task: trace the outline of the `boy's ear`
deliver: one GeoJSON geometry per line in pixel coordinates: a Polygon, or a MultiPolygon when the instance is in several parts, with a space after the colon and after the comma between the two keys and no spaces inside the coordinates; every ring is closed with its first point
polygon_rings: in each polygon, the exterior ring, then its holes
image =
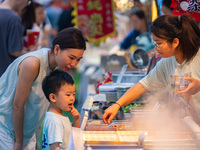
{"type": "Polygon", "coordinates": [[[52,102],[56,102],[55,95],[56,94],[51,93],[49,96],[50,101],[52,102]]]}

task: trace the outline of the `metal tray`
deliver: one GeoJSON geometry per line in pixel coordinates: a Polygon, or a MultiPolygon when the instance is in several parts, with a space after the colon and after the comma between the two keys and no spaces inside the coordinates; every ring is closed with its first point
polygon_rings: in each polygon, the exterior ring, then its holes
{"type": "Polygon", "coordinates": [[[142,135],[145,131],[115,131],[117,132],[111,131],[100,131],[102,132],[94,131],[86,131],[82,133],[84,134],[82,135],[88,134],[92,135],[92,134],[97,137],[99,136],[101,140],[97,140],[97,138],[91,138],[91,140],[88,140],[84,139],[85,145],[87,147],[89,146],[98,149],[114,149],[112,148],[121,149],[158,149],[181,150],[187,150],[185,149],[195,150],[200,149],[200,141],[195,139],[192,132],[176,132],[156,134],[153,132],[148,132],[148,134],[146,137],[142,135]],[[130,138],[135,136],[135,138],[132,138],[134,140],[122,140],[122,136],[132,139],[130,138]],[[101,134],[105,136],[101,137],[101,134]]]}

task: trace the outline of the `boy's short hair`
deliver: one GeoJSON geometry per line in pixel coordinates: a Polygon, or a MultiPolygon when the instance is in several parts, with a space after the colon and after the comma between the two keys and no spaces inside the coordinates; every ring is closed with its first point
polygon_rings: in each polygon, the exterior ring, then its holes
{"type": "Polygon", "coordinates": [[[52,93],[57,94],[59,91],[62,85],[63,86],[64,84],[68,84],[72,85],[74,84],[74,80],[73,79],[68,73],[58,69],[57,69],[53,71],[43,79],[42,84],[42,89],[44,93],[44,94],[48,100],[49,101],[50,101],[49,96],[52,93]]]}

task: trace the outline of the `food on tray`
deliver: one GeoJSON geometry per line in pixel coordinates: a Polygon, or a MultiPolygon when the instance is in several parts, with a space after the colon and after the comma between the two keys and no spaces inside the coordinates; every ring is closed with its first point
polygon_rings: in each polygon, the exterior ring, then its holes
{"type": "Polygon", "coordinates": [[[117,135],[116,132],[112,131],[83,131],[83,137],[84,141],[117,141],[119,140],[117,135]]]}
{"type": "Polygon", "coordinates": [[[109,126],[109,124],[106,124],[101,121],[93,121],[91,122],[87,122],[86,129],[88,131],[117,131],[122,130],[120,131],[125,130],[130,130],[130,125],[129,127],[127,121],[126,123],[124,122],[113,122],[115,123],[109,126]]]}
{"type": "MultiPolygon", "coordinates": [[[[145,131],[118,131],[116,132],[118,136],[120,141],[130,141],[128,142],[133,141],[138,141],[139,137],[142,133],[147,132],[145,131]]],[[[145,138],[145,140],[151,140],[152,139],[148,134],[145,138]]]]}
{"type": "Polygon", "coordinates": [[[126,106],[123,107],[123,112],[126,113],[130,113],[130,108],[142,107],[142,105],[141,104],[133,103],[135,104],[130,104],[126,106]]]}
{"type": "Polygon", "coordinates": [[[101,124],[103,122],[100,120],[96,120],[94,121],[93,121],[89,123],[88,124],[88,125],[93,124],[101,124]]]}

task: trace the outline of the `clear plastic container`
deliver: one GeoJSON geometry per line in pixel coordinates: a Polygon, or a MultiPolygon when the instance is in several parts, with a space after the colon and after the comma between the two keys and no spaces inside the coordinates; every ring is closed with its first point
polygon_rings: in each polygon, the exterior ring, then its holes
{"type": "Polygon", "coordinates": [[[187,73],[189,74],[181,75],[171,75],[170,77],[171,91],[174,93],[178,93],[178,92],[187,88],[190,82],[189,81],[184,79],[184,78],[189,77],[191,77],[191,73],[187,73]]]}

